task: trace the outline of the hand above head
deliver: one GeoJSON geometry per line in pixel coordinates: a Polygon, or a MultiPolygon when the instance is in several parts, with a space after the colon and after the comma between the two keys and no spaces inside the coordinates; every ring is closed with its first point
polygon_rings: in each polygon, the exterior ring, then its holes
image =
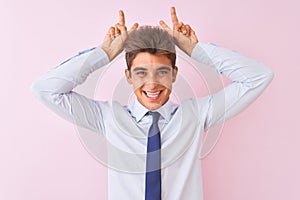
{"type": "Polygon", "coordinates": [[[171,12],[171,16],[173,27],[173,29],[172,29],[162,20],[159,22],[162,28],[166,29],[174,38],[177,46],[187,54],[190,56],[191,56],[192,51],[195,46],[198,42],[195,32],[188,24],[184,24],[183,22],[179,22],[179,21],[177,17],[175,7],[171,7],[170,12],[171,12]]]}
{"type": "Polygon", "coordinates": [[[121,51],[122,53],[124,41],[126,40],[128,33],[129,32],[136,29],[138,27],[138,23],[134,23],[130,30],[128,31],[127,32],[127,28],[125,25],[125,18],[124,13],[121,9],[119,12],[119,22],[113,26],[110,27],[106,35],[105,36],[103,44],[102,43],[101,47],[106,53],[109,58],[110,61],[114,59],[121,51]]]}

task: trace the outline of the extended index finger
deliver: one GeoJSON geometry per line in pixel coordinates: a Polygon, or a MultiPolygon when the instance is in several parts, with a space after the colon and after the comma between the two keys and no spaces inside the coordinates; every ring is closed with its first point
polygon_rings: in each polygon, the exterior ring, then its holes
{"type": "Polygon", "coordinates": [[[123,26],[125,25],[125,16],[123,10],[120,10],[119,13],[119,24],[123,26]]]}
{"type": "Polygon", "coordinates": [[[165,30],[170,30],[170,27],[162,20],[159,21],[159,22],[162,28],[167,29],[165,30]]]}
{"type": "Polygon", "coordinates": [[[171,17],[173,25],[177,24],[178,22],[179,24],[179,20],[178,20],[176,12],[175,7],[171,7],[170,12],[171,10],[171,17]]]}

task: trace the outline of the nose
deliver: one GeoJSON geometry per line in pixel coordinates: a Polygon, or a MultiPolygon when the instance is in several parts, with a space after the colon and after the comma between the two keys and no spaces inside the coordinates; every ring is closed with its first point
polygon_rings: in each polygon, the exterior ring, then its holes
{"type": "Polygon", "coordinates": [[[159,81],[157,75],[154,73],[150,73],[147,77],[147,81],[146,79],[145,83],[148,87],[149,89],[154,88],[158,85],[159,85],[159,81]]]}
{"type": "Polygon", "coordinates": [[[146,83],[145,84],[147,89],[150,90],[155,90],[159,84],[156,82],[148,82],[146,83]]]}
{"type": "Polygon", "coordinates": [[[147,78],[147,82],[150,83],[158,83],[158,78],[156,74],[157,73],[149,73],[148,77],[147,78]]]}

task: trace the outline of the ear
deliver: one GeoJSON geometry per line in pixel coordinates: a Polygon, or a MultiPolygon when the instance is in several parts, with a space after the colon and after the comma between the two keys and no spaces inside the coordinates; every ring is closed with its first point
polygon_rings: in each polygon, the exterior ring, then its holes
{"type": "Polygon", "coordinates": [[[174,83],[176,80],[178,69],[178,68],[176,65],[172,70],[172,82],[174,83]]]}
{"type": "Polygon", "coordinates": [[[128,83],[131,84],[132,84],[131,72],[127,69],[125,69],[125,76],[127,80],[128,83]]]}

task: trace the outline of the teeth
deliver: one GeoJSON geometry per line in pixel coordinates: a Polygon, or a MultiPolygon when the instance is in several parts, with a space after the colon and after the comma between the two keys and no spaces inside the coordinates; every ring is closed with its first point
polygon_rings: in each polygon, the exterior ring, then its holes
{"type": "Polygon", "coordinates": [[[160,93],[159,91],[157,92],[147,92],[146,90],[146,93],[152,95],[156,95],[160,93]]]}
{"type": "Polygon", "coordinates": [[[160,91],[156,92],[149,92],[145,91],[147,95],[148,96],[152,98],[157,97],[159,95],[160,91]]]}

